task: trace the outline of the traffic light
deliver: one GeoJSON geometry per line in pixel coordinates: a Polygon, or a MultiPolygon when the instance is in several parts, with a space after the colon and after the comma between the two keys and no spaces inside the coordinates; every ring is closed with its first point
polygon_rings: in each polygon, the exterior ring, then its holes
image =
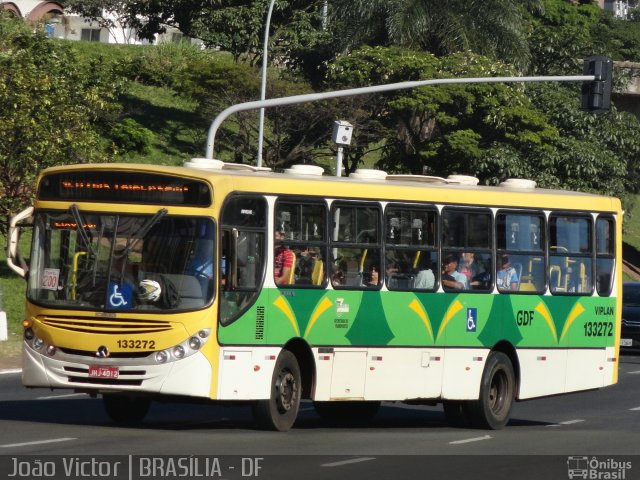
{"type": "Polygon", "coordinates": [[[595,80],[591,81],[584,81],[582,88],[582,109],[595,113],[609,112],[611,104],[612,74],[613,61],[607,57],[601,56],[593,56],[584,60],[584,75],[595,75],[595,80]]]}

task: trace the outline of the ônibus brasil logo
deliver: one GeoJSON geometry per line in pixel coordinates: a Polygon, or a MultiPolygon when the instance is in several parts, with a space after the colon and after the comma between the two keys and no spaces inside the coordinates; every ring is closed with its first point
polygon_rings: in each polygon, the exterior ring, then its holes
{"type": "Polygon", "coordinates": [[[569,479],[580,478],[580,479],[613,480],[623,480],[627,479],[627,471],[632,468],[632,462],[619,460],[611,458],[601,459],[596,457],[580,456],[569,456],[567,460],[568,476],[569,479]]]}

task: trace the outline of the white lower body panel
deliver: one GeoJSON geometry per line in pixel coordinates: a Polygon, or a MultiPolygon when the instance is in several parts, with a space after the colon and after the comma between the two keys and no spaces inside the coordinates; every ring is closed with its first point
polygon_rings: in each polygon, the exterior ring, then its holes
{"type": "Polygon", "coordinates": [[[134,364],[136,360],[116,359],[101,359],[68,355],[63,359],[52,358],[25,345],[23,352],[23,364],[22,381],[25,386],[34,387],[58,388],[107,391],[125,391],[155,393],[166,395],[180,395],[209,398],[211,389],[212,368],[210,363],[202,353],[198,352],[184,359],[163,364],[134,364]],[[88,371],[90,365],[115,366],[119,371],[118,378],[107,381],[95,381],[89,378],[88,371]]]}

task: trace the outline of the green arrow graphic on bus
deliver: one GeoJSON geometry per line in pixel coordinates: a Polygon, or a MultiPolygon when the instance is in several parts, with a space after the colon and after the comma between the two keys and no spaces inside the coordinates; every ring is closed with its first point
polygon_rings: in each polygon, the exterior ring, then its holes
{"type": "Polygon", "coordinates": [[[434,340],[433,332],[431,324],[427,313],[420,302],[416,298],[407,306],[417,314],[424,324],[429,334],[432,341],[434,340]]]}
{"type": "Polygon", "coordinates": [[[585,312],[584,307],[580,303],[576,303],[569,314],[565,323],[562,333],[560,337],[560,343],[563,340],[571,325],[581,314],[585,312]]]}
{"type": "Polygon", "coordinates": [[[304,338],[307,338],[316,322],[320,317],[323,313],[333,306],[333,303],[325,296],[321,301],[316,307],[313,312],[304,334],[304,338]]]}
{"type": "Polygon", "coordinates": [[[445,315],[442,323],[439,328],[436,340],[439,339],[446,327],[449,322],[457,313],[463,309],[463,305],[459,300],[455,300],[450,306],[445,315]]]}
{"type": "Polygon", "coordinates": [[[298,336],[300,335],[300,331],[294,314],[290,306],[283,296],[279,296],[273,303],[275,306],[281,310],[292,325],[295,331],[298,336]]]}
{"type": "Polygon", "coordinates": [[[544,303],[545,302],[541,302],[535,307],[535,311],[539,313],[547,323],[555,341],[558,342],[557,333],[553,320],[549,311],[544,303]]]}

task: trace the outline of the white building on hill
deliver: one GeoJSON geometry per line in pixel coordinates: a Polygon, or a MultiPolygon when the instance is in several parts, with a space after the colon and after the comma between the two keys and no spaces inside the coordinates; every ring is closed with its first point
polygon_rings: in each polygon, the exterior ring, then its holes
{"type": "MultiPolygon", "coordinates": [[[[137,38],[135,30],[121,24],[116,16],[108,12],[104,12],[104,18],[110,20],[113,26],[108,29],[98,22],[90,20],[73,13],[64,10],[63,3],[58,2],[31,0],[15,0],[7,2],[0,0],[0,8],[7,10],[16,16],[30,22],[44,25],[44,29],[51,38],[92,41],[107,43],[128,44],[145,44],[150,42],[137,38]]],[[[197,41],[186,37],[178,30],[172,27],[167,27],[167,33],[156,35],[155,43],[166,41],[177,42],[186,40],[196,44],[197,41]]]]}

